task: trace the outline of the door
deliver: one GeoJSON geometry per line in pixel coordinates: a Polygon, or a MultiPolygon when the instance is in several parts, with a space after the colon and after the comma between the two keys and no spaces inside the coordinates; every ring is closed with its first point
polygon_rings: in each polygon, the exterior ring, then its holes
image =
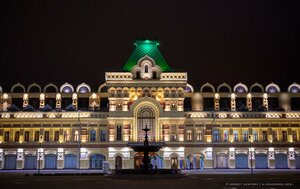
{"type": "Polygon", "coordinates": [[[228,164],[227,161],[228,163],[228,158],[226,154],[218,154],[216,157],[216,168],[228,168],[228,164]]]}
{"type": "Polygon", "coordinates": [[[25,169],[37,169],[37,156],[30,155],[26,155],[25,158],[24,170],[25,169]]]}
{"type": "Polygon", "coordinates": [[[120,156],[116,156],[115,161],[115,169],[122,169],[122,157],[120,156]]]}
{"type": "Polygon", "coordinates": [[[76,169],[77,167],[77,156],[74,154],[66,154],[64,158],[64,168],[67,169],[76,169]]]}
{"type": "Polygon", "coordinates": [[[268,167],[268,161],[267,154],[256,154],[255,157],[255,168],[258,169],[267,169],[268,167]]]}
{"type": "Polygon", "coordinates": [[[57,167],[57,156],[54,154],[47,154],[45,157],[45,169],[56,169],[57,167]]]}
{"type": "Polygon", "coordinates": [[[178,157],[174,155],[175,156],[171,156],[171,169],[178,169],[178,157]]]}
{"type": "Polygon", "coordinates": [[[300,169],[300,154],[296,154],[295,157],[295,165],[296,169],[300,169]]]}
{"type": "Polygon", "coordinates": [[[11,155],[5,155],[4,158],[4,169],[16,169],[16,162],[17,156],[15,155],[9,154],[11,155]]]}
{"type": "Polygon", "coordinates": [[[239,169],[244,169],[248,168],[248,155],[246,154],[236,154],[235,158],[236,168],[239,169]]]}
{"type": "Polygon", "coordinates": [[[288,166],[287,155],[282,153],[278,153],[280,154],[275,154],[275,168],[280,169],[284,169],[288,168],[288,166]]]}
{"type": "Polygon", "coordinates": [[[103,161],[105,161],[105,156],[101,154],[95,154],[91,156],[90,159],[90,169],[103,169],[103,161]]]}

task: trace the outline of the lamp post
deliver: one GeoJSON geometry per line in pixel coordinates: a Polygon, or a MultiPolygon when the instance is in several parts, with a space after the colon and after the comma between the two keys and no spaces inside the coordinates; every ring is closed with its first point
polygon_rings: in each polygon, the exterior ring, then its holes
{"type": "Polygon", "coordinates": [[[80,110],[78,110],[78,121],[79,127],[78,136],[77,140],[78,138],[78,168],[80,171],[80,166],[81,152],[81,148],[80,150],[81,146],[81,127],[80,114],[80,110]]]}
{"type": "Polygon", "coordinates": [[[251,175],[253,175],[253,167],[252,154],[252,140],[251,136],[249,136],[250,148],[249,153],[250,151],[250,161],[251,171],[251,175]]]}
{"type": "Polygon", "coordinates": [[[40,137],[39,144],[39,148],[37,152],[38,158],[38,175],[40,175],[40,162],[41,164],[40,159],[41,154],[42,140],[41,142],[42,138],[42,134],[40,137]]]}
{"type": "Polygon", "coordinates": [[[213,128],[213,123],[215,122],[215,118],[214,111],[212,111],[212,117],[213,119],[211,123],[211,139],[212,149],[212,153],[213,163],[212,161],[213,165],[213,170],[215,168],[215,164],[214,149],[214,143],[213,128]]]}

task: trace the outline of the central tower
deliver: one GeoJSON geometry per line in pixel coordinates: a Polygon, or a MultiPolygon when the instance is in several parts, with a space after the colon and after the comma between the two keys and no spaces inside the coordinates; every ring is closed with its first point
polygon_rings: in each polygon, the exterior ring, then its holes
{"type": "Polygon", "coordinates": [[[113,141],[120,136],[120,126],[123,125],[122,132],[127,141],[140,142],[144,140],[144,134],[143,130],[146,126],[150,128],[149,137],[149,141],[161,141],[165,139],[169,139],[169,136],[163,138],[163,134],[168,135],[169,125],[163,127],[163,116],[183,117],[184,94],[187,84],[187,74],[184,72],[172,72],[172,70],[158,49],[159,41],[142,40],[138,40],[134,43],[136,47],[124,67],[122,72],[105,72],[106,82],[108,90],[110,126],[109,128],[110,140],[113,141]],[[163,112],[173,112],[168,115],[163,112]],[[163,132],[163,128],[167,130],[163,132]]]}

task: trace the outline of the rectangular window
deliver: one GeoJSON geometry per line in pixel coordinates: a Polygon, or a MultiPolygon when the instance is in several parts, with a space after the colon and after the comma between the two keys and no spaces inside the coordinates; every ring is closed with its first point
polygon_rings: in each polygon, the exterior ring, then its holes
{"type": "Polygon", "coordinates": [[[256,142],[258,142],[258,132],[257,131],[253,131],[253,140],[256,142]]]}
{"type": "Polygon", "coordinates": [[[50,139],[50,132],[49,131],[45,131],[44,136],[44,141],[49,141],[50,139]]]}
{"type": "Polygon", "coordinates": [[[117,136],[116,140],[119,141],[123,140],[122,139],[122,127],[121,126],[117,126],[117,136]]]}
{"type": "Polygon", "coordinates": [[[20,133],[20,131],[15,131],[15,136],[14,141],[17,141],[15,142],[19,141],[20,133]]]}
{"type": "Polygon", "coordinates": [[[54,141],[59,141],[59,131],[55,131],[54,134],[54,141]]]}
{"type": "Polygon", "coordinates": [[[86,142],[88,139],[88,133],[87,129],[81,129],[81,133],[80,140],[84,142],[86,142]]]}
{"type": "Polygon", "coordinates": [[[34,141],[38,142],[36,141],[39,141],[39,137],[40,133],[39,131],[35,131],[34,140],[34,141]]]}
{"type": "Polygon", "coordinates": [[[96,140],[96,131],[94,130],[90,130],[90,140],[91,142],[95,142],[96,140]]]}
{"type": "Polygon", "coordinates": [[[104,141],[102,142],[106,141],[106,137],[107,133],[106,130],[101,130],[100,134],[101,132],[100,137],[100,141],[104,141]]]}
{"type": "Polygon", "coordinates": [[[278,131],[272,131],[272,137],[273,141],[278,141],[277,132],[278,131]]]}
{"type": "Polygon", "coordinates": [[[292,137],[293,141],[298,141],[297,138],[297,131],[293,130],[292,133],[292,137]]]}
{"type": "Polygon", "coordinates": [[[5,131],[4,134],[4,142],[9,142],[9,133],[10,135],[9,131],[5,131]]]}
{"type": "Polygon", "coordinates": [[[187,141],[192,141],[192,132],[193,131],[189,130],[187,132],[187,141]]]}
{"type": "Polygon", "coordinates": [[[285,141],[283,142],[287,141],[287,131],[282,131],[282,141],[285,141]]]}
{"type": "Polygon", "coordinates": [[[248,131],[243,131],[243,140],[244,142],[248,142],[248,131]]]}
{"type": "Polygon", "coordinates": [[[64,141],[69,141],[70,139],[69,131],[64,131],[64,141]]]}
{"type": "Polygon", "coordinates": [[[74,133],[73,139],[75,142],[79,140],[79,133],[77,129],[74,133]]]}
{"type": "Polygon", "coordinates": [[[228,130],[224,130],[223,133],[223,138],[224,142],[227,142],[229,137],[228,136],[228,130]]]}
{"type": "Polygon", "coordinates": [[[87,135],[87,129],[81,129],[81,135],[87,135]]]}
{"type": "Polygon", "coordinates": [[[239,141],[238,136],[238,131],[236,130],[233,131],[234,141],[237,142],[239,141]]]}
{"type": "Polygon", "coordinates": [[[202,130],[197,130],[196,137],[197,142],[198,141],[202,141],[202,130]]]}
{"type": "Polygon", "coordinates": [[[175,133],[174,131],[171,135],[171,141],[176,141],[177,139],[176,131],[175,133]]]}
{"type": "Polygon", "coordinates": [[[264,142],[268,141],[268,136],[267,131],[263,131],[263,140],[264,142]]]}
{"type": "Polygon", "coordinates": [[[24,141],[28,142],[29,140],[29,136],[30,132],[29,131],[25,131],[25,135],[24,133],[25,137],[24,135],[24,141]]]}
{"type": "Polygon", "coordinates": [[[213,133],[213,142],[219,142],[219,131],[218,130],[214,130],[213,133]]]}

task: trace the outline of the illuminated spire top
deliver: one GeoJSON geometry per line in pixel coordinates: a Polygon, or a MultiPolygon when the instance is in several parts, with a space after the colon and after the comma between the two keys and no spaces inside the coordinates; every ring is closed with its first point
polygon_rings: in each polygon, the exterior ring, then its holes
{"type": "Polygon", "coordinates": [[[127,62],[123,68],[126,71],[131,71],[132,68],[136,65],[137,65],[138,61],[146,55],[154,60],[156,65],[158,65],[161,69],[163,71],[171,71],[171,69],[164,58],[161,54],[158,48],[159,44],[159,41],[153,40],[136,40],[136,42],[134,43],[136,47],[134,51],[131,55],[127,62]]]}

